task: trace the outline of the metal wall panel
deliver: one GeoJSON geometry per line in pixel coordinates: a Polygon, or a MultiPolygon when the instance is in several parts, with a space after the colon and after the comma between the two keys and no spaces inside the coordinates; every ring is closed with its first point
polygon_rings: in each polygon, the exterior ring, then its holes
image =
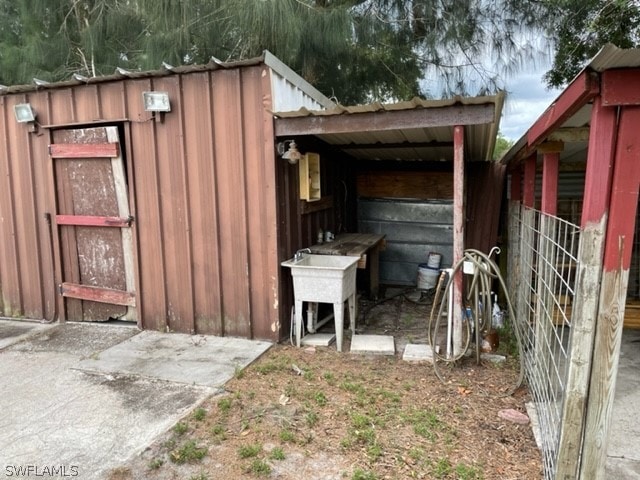
{"type": "Polygon", "coordinates": [[[136,277],[141,327],[149,329],[279,339],[281,272],[278,262],[277,204],[270,75],[265,64],[145,78],[129,78],[87,85],[64,86],[23,94],[0,95],[0,313],[7,317],[66,318],[56,286],[60,281],[60,245],[57,225],[53,223],[50,236],[46,215],[55,211],[54,175],[47,149],[54,128],[115,124],[121,129],[125,152],[133,225],[136,277]],[[142,107],[142,91],[168,91],[173,111],[155,116],[142,107]],[[38,115],[39,129],[30,133],[30,125],[15,122],[13,104],[31,102],[38,115]]]}
{"type": "Polygon", "coordinates": [[[358,202],[358,231],[365,233],[378,233],[386,235],[386,249],[380,253],[380,282],[395,285],[415,285],[419,264],[426,263],[430,252],[436,252],[442,255],[441,267],[451,266],[453,251],[453,202],[448,200],[409,201],[393,199],[368,199],[360,198],[358,202]]]}

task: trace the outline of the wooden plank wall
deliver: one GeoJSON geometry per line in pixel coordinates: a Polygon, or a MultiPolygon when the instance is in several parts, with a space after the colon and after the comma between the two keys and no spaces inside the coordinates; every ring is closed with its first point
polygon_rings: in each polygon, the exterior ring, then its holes
{"type": "MultiPolygon", "coordinates": [[[[51,128],[40,127],[37,132],[29,132],[29,125],[16,123],[12,106],[29,101],[37,112],[39,125],[53,126],[110,124],[119,125],[125,145],[136,261],[136,288],[142,328],[148,329],[275,339],[281,338],[278,296],[280,286],[277,241],[276,177],[270,90],[268,67],[260,65],[109,82],[0,96],[0,313],[5,316],[53,319],[58,315],[64,318],[63,304],[56,287],[61,281],[56,221],[51,238],[45,214],[55,214],[54,176],[48,152],[51,128]],[[156,117],[143,109],[142,91],[168,91],[173,111],[156,117]]],[[[319,218],[304,228],[310,233],[316,225],[329,223],[329,218],[319,218]]]]}
{"type": "Polygon", "coordinates": [[[467,190],[465,248],[476,249],[488,254],[493,246],[497,245],[499,224],[501,213],[505,170],[504,166],[488,162],[473,162],[467,164],[467,190]]]}

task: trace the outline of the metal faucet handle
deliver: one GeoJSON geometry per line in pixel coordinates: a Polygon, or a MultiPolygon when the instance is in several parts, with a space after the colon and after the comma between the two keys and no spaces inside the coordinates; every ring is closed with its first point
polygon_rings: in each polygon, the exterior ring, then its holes
{"type": "Polygon", "coordinates": [[[294,261],[298,261],[302,259],[302,253],[306,252],[307,253],[311,253],[311,252],[310,248],[306,248],[296,251],[296,252],[294,256],[294,261]]]}

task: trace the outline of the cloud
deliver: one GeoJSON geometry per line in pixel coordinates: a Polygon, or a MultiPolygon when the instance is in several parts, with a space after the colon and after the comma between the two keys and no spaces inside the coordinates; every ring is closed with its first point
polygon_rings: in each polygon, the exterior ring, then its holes
{"type": "Polygon", "coordinates": [[[507,95],[500,127],[500,131],[506,138],[517,141],[557,97],[561,91],[557,89],[548,90],[542,79],[542,72],[528,72],[513,77],[507,84],[507,95]]]}

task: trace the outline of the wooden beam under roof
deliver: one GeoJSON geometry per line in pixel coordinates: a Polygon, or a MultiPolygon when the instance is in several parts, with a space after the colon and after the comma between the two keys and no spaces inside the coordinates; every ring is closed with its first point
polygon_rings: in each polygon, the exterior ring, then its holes
{"type": "Polygon", "coordinates": [[[332,144],[332,146],[343,150],[362,149],[387,149],[410,148],[441,148],[445,147],[450,148],[455,144],[451,141],[442,142],[436,141],[432,141],[430,142],[412,142],[390,143],[381,143],[381,142],[370,144],[359,144],[355,143],[343,144],[332,144]]]}
{"type": "Polygon", "coordinates": [[[575,127],[573,128],[561,128],[550,133],[548,137],[547,136],[547,141],[551,141],[553,142],[557,141],[566,143],[585,142],[589,140],[590,127],[575,127]]]}
{"type": "Polygon", "coordinates": [[[297,117],[275,118],[275,136],[311,135],[382,131],[439,127],[451,127],[458,125],[488,124],[495,121],[495,105],[491,103],[481,104],[456,105],[447,107],[429,108],[419,108],[408,110],[401,110],[349,113],[344,113],[333,115],[312,115],[297,117]]]}

